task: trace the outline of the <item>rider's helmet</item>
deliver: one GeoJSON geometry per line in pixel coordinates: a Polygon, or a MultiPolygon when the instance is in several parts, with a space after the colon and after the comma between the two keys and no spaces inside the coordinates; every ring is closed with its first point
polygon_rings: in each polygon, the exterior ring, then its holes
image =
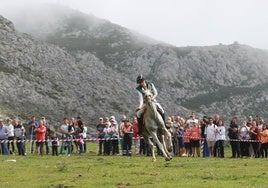
{"type": "Polygon", "coordinates": [[[142,74],[138,75],[136,82],[137,80],[137,84],[139,84],[143,81],[145,80],[143,76],[141,75],[142,74]]]}

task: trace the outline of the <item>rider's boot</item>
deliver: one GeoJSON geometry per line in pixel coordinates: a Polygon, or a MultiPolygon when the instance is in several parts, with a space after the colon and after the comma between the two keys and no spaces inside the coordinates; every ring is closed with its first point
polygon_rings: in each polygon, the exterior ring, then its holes
{"type": "Polygon", "coordinates": [[[138,124],[138,134],[141,135],[142,135],[143,119],[143,116],[139,117],[141,118],[137,118],[138,124]]]}
{"type": "Polygon", "coordinates": [[[160,113],[162,118],[164,122],[165,123],[166,123],[165,120],[165,113],[160,113]]]}

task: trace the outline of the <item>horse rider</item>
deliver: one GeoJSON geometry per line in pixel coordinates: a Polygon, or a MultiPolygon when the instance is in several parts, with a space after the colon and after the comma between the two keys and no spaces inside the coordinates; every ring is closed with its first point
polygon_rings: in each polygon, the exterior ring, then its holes
{"type": "Polygon", "coordinates": [[[162,107],[156,100],[156,98],[158,94],[156,89],[153,83],[145,80],[145,78],[141,75],[139,75],[136,80],[139,85],[136,89],[138,90],[138,94],[139,102],[138,106],[135,111],[136,111],[137,115],[138,124],[139,128],[139,134],[143,133],[142,132],[143,120],[143,114],[145,105],[144,98],[145,91],[148,90],[152,93],[152,101],[156,104],[157,108],[157,110],[160,114],[162,117],[164,122],[165,122],[165,118],[164,111],[162,107]]]}

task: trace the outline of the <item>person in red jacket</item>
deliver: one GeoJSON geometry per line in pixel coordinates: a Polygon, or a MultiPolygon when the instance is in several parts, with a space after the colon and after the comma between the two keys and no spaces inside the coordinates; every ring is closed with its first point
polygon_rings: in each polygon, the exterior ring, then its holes
{"type": "Polygon", "coordinates": [[[140,135],[138,134],[139,130],[137,119],[136,117],[133,117],[132,123],[133,127],[133,139],[135,151],[135,155],[138,155],[140,151],[140,135]]]}
{"type": "Polygon", "coordinates": [[[36,127],[34,131],[35,131],[36,135],[36,146],[35,153],[37,156],[38,152],[42,157],[44,153],[44,146],[46,131],[46,127],[43,120],[41,120],[43,119],[39,120],[39,126],[36,127]]]}
{"type": "Polygon", "coordinates": [[[260,131],[258,127],[257,121],[255,120],[253,120],[251,126],[250,130],[249,131],[251,137],[252,143],[251,142],[254,152],[254,156],[255,158],[259,158],[260,156],[260,131]]]}
{"type": "Polygon", "coordinates": [[[195,122],[194,121],[193,126],[190,130],[190,143],[192,150],[193,157],[197,157],[196,156],[200,157],[200,139],[201,131],[197,122],[195,122]]]}
{"type": "Polygon", "coordinates": [[[123,156],[131,156],[132,154],[132,141],[133,131],[133,127],[131,123],[130,124],[129,120],[124,120],[124,125],[122,129],[124,135],[123,136],[123,156]]]}

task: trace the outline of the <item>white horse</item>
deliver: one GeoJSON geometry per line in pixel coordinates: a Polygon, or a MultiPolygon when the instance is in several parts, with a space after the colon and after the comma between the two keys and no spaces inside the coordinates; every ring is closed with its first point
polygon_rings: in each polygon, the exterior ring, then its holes
{"type": "Polygon", "coordinates": [[[157,106],[155,104],[152,100],[152,95],[150,91],[146,91],[144,95],[144,99],[146,104],[145,109],[143,121],[144,121],[144,126],[142,129],[142,134],[145,140],[149,145],[152,151],[152,160],[156,162],[156,159],[154,151],[154,145],[150,138],[151,136],[153,140],[157,145],[162,152],[163,156],[164,156],[166,161],[168,161],[172,159],[172,157],[170,153],[171,152],[173,147],[172,144],[172,137],[170,133],[167,129],[163,120],[163,119],[160,114],[157,110],[157,106]]]}

